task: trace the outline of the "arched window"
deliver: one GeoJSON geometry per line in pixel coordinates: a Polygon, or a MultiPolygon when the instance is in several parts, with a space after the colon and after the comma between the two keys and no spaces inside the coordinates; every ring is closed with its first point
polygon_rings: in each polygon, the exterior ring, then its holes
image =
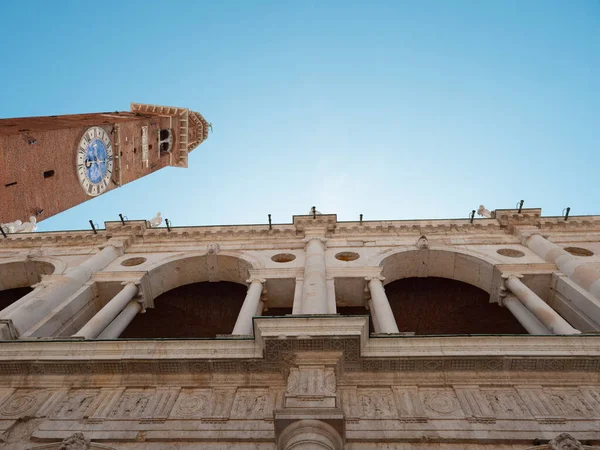
{"type": "Polygon", "coordinates": [[[168,291],[162,294],[154,300],[155,307],[147,309],[146,314],[138,314],[120,336],[120,338],[212,338],[222,334],[226,335],[231,333],[243,303],[247,289],[246,285],[225,281],[218,282],[203,282],[188,284],[168,291]]]}
{"type": "Polygon", "coordinates": [[[161,129],[159,133],[159,145],[160,153],[162,154],[170,152],[173,144],[173,137],[172,130],[168,129],[161,129]]]}
{"type": "Polygon", "coordinates": [[[528,334],[507,308],[489,302],[489,294],[478,287],[457,280],[435,277],[398,279],[386,285],[385,290],[400,332],[413,332],[417,335],[471,334],[528,334]]]}

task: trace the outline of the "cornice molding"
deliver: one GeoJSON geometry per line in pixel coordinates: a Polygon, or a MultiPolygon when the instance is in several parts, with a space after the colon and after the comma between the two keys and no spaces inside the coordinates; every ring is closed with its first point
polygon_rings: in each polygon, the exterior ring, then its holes
{"type": "Polygon", "coordinates": [[[254,318],[256,339],[167,340],[145,341],[120,340],[114,341],[85,341],[74,339],[62,341],[17,341],[0,343],[0,375],[26,376],[147,373],[158,374],[193,373],[285,373],[289,367],[290,355],[300,352],[342,352],[341,372],[449,372],[458,371],[478,373],[540,372],[550,379],[556,374],[587,372],[591,374],[600,371],[600,336],[472,336],[410,337],[402,336],[368,337],[368,317],[310,316],[281,318],[254,318]]]}

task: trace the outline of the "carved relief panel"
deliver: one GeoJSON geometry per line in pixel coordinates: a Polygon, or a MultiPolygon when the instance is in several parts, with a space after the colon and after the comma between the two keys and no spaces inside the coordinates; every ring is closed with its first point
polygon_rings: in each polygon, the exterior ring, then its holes
{"type": "Polygon", "coordinates": [[[440,388],[436,389],[419,389],[420,398],[427,416],[431,418],[463,418],[465,417],[455,392],[451,389],[447,388],[440,388]]]}
{"type": "Polygon", "coordinates": [[[543,391],[548,401],[554,408],[560,416],[567,418],[571,418],[575,419],[580,418],[592,418],[598,415],[590,404],[585,398],[584,394],[577,389],[569,389],[545,388],[543,391]]]}
{"type": "Polygon", "coordinates": [[[109,419],[139,419],[148,415],[148,407],[153,399],[155,391],[154,389],[127,389],[117,401],[108,416],[109,419]]]}
{"type": "Polygon", "coordinates": [[[265,411],[268,409],[268,405],[270,401],[269,393],[268,389],[238,389],[234,400],[230,418],[235,419],[263,419],[265,415],[265,411]]]}
{"type": "Polygon", "coordinates": [[[58,402],[50,416],[52,419],[76,420],[89,415],[90,409],[99,393],[99,390],[71,390],[62,397],[58,402]]]}
{"type": "Polygon", "coordinates": [[[494,417],[498,419],[517,419],[530,418],[531,416],[525,404],[516,391],[512,388],[495,388],[491,389],[481,389],[482,394],[490,406],[494,417]]]}
{"type": "Polygon", "coordinates": [[[171,418],[182,418],[180,419],[196,418],[200,419],[204,417],[208,417],[212,413],[213,397],[212,389],[182,389],[175,403],[175,405],[170,415],[171,418]]]}
{"type": "Polygon", "coordinates": [[[50,396],[50,393],[44,390],[36,390],[20,389],[11,394],[0,406],[0,420],[12,419],[16,419],[27,416],[33,416],[36,412],[50,396]]]}
{"type": "Polygon", "coordinates": [[[392,389],[388,388],[386,389],[357,389],[357,404],[360,418],[369,419],[390,419],[398,417],[398,412],[395,405],[395,401],[392,389]]]}
{"type": "Polygon", "coordinates": [[[332,367],[306,365],[295,368],[290,368],[285,396],[285,407],[327,407],[332,408],[336,406],[336,381],[335,372],[332,367]]]}

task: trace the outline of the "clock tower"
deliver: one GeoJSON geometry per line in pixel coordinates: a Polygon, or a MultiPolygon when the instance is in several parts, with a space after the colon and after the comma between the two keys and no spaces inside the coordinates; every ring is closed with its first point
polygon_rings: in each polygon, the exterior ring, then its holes
{"type": "Polygon", "coordinates": [[[45,219],[101,194],[135,180],[167,166],[187,167],[189,153],[207,138],[209,124],[200,114],[183,108],[132,103],[129,111],[5,119],[0,119],[0,223],[29,220],[29,216],[35,216],[37,221],[45,219]]]}

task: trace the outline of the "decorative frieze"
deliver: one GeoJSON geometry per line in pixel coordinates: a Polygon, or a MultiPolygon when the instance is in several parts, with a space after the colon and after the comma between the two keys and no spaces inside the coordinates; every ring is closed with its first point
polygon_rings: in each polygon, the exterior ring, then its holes
{"type": "MultiPolygon", "coordinates": [[[[152,430],[164,422],[183,423],[196,422],[195,429],[226,426],[229,421],[252,421],[266,425],[273,421],[275,411],[323,411],[328,414],[341,407],[346,423],[353,424],[365,421],[361,428],[380,427],[383,422],[400,422],[414,429],[436,429],[435,421],[452,421],[457,434],[473,426],[468,422],[476,422],[480,433],[492,433],[498,421],[518,423],[521,431],[538,432],[540,424],[574,426],[578,423],[596,424],[600,419],[599,405],[597,398],[600,387],[594,386],[565,388],[530,385],[500,388],[491,386],[459,385],[451,387],[438,387],[394,385],[388,386],[341,386],[336,390],[337,379],[324,367],[317,369],[314,365],[303,371],[290,370],[290,378],[285,392],[286,404],[283,403],[284,387],[250,387],[228,386],[191,388],[169,387],[90,389],[77,388],[52,391],[45,389],[16,389],[0,405],[0,414],[3,421],[31,418],[45,418],[38,436],[49,436],[52,430],[66,430],[86,432],[93,430],[103,430],[104,439],[134,440],[139,431],[152,430]],[[330,397],[340,399],[333,409],[329,403],[323,403],[323,408],[315,407],[312,400],[330,397]],[[302,396],[309,401],[309,408],[302,408],[302,396]],[[122,434],[128,430],[136,430],[134,434],[122,434]],[[120,423],[116,428],[105,422],[120,423]],[[287,403],[293,398],[299,401],[287,403]]],[[[163,425],[169,429],[177,425],[163,425]]]]}

